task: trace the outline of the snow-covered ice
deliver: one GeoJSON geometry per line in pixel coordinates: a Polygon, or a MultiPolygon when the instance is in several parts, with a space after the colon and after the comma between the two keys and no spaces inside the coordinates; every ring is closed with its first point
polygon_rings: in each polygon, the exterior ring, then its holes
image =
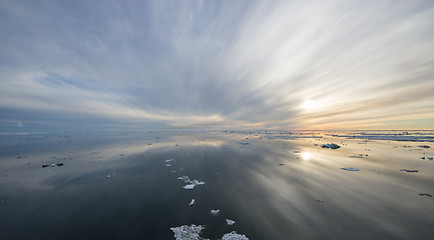
{"type": "Polygon", "coordinates": [[[185,189],[193,189],[195,186],[200,185],[204,185],[205,183],[204,181],[192,180],[187,176],[181,176],[183,177],[178,177],[178,180],[181,180],[188,184],[183,187],[185,189]]]}
{"type": "Polygon", "coordinates": [[[205,227],[201,225],[195,226],[197,225],[192,224],[191,226],[183,225],[184,226],[174,227],[170,228],[173,232],[176,240],[206,240],[203,238],[199,236],[201,235],[199,235],[201,232],[205,227]]]}
{"type": "Polygon", "coordinates": [[[236,231],[231,231],[233,232],[224,234],[224,236],[220,239],[223,240],[248,240],[248,238],[243,234],[237,234],[236,231]]]}
{"type": "Polygon", "coordinates": [[[232,220],[228,219],[225,219],[227,223],[227,225],[234,225],[236,222],[232,220]]]}
{"type": "Polygon", "coordinates": [[[220,210],[210,210],[210,214],[214,215],[215,216],[219,214],[220,210]]]}
{"type": "Polygon", "coordinates": [[[191,199],[191,203],[190,201],[189,206],[191,206],[195,203],[195,199],[191,199]]]}

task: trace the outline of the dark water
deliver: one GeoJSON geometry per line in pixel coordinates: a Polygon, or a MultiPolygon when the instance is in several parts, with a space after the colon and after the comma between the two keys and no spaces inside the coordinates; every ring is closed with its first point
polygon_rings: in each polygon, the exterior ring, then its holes
{"type": "Polygon", "coordinates": [[[291,138],[278,138],[283,134],[267,134],[221,133],[119,132],[65,134],[46,133],[30,134],[5,134],[1,135],[0,176],[0,239],[174,239],[174,234],[169,228],[193,224],[206,226],[200,236],[207,239],[219,239],[226,233],[234,231],[251,239],[431,239],[434,234],[434,199],[420,193],[434,194],[434,162],[428,158],[433,156],[432,143],[402,142],[381,140],[373,141],[332,137],[324,134],[291,138]],[[177,178],[182,176],[207,182],[190,190],[183,189],[185,183],[177,178]],[[335,142],[342,147],[335,150],[321,148],[320,144],[335,142]],[[341,167],[353,167],[361,170],[355,172],[343,171],[341,167]],[[65,165],[42,168],[42,164],[53,164],[61,162],[65,165]],[[221,210],[217,217],[209,213],[211,209],[221,210]],[[418,169],[418,173],[408,173],[400,169],[418,169]],[[225,219],[235,220],[234,226],[227,225],[225,219]],[[196,200],[194,206],[188,206],[192,198],[196,200]],[[424,148],[417,145],[426,145],[432,148],[424,148]]]}

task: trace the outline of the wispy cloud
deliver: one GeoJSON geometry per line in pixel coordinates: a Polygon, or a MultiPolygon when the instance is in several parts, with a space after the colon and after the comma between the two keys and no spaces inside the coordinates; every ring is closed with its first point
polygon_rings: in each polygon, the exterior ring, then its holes
{"type": "Polygon", "coordinates": [[[20,110],[14,115],[0,115],[2,121],[17,120],[35,112],[56,113],[57,117],[79,116],[90,121],[102,119],[113,124],[152,123],[156,126],[198,126],[270,128],[325,128],[334,127],[377,126],[384,127],[388,120],[411,120],[434,118],[434,80],[434,28],[434,4],[430,1],[277,1],[270,3],[259,1],[131,1],[124,3],[116,1],[93,2],[81,1],[49,3],[36,1],[1,1],[0,6],[0,64],[0,108],[6,110],[20,110]],[[308,99],[313,105],[307,109],[301,106],[308,99]]]}

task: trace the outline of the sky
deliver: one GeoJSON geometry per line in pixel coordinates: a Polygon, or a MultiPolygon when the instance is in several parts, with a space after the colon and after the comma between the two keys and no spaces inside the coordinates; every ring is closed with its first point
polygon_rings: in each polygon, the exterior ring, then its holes
{"type": "Polygon", "coordinates": [[[277,1],[84,1],[0,0],[0,131],[47,129],[123,129],[147,130],[168,129],[434,129],[434,1],[407,0],[277,1]]]}

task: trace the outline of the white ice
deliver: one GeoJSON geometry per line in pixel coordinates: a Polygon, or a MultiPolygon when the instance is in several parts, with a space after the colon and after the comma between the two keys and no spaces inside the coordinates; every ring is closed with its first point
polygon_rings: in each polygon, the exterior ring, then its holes
{"type": "Polygon", "coordinates": [[[227,225],[234,225],[235,223],[235,221],[228,219],[226,219],[227,225]]]}
{"type": "Polygon", "coordinates": [[[195,203],[195,199],[192,199],[190,203],[189,202],[189,206],[191,206],[195,203]]]}
{"type": "Polygon", "coordinates": [[[214,215],[218,215],[220,211],[221,210],[210,210],[210,214],[214,215]]]}
{"type": "Polygon", "coordinates": [[[184,225],[179,227],[173,227],[169,229],[173,231],[173,232],[176,240],[207,240],[199,236],[199,235],[201,232],[205,227],[201,225],[195,226],[197,225],[192,224],[191,226],[184,225]]]}
{"type": "Polygon", "coordinates": [[[248,240],[248,239],[245,235],[237,234],[236,231],[231,231],[233,232],[224,234],[224,236],[220,239],[223,240],[248,240]]]}

